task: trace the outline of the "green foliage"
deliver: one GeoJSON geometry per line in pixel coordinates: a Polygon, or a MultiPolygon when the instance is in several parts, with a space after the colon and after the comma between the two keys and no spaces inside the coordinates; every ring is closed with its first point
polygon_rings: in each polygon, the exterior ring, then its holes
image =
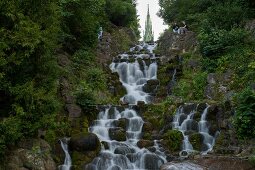
{"type": "Polygon", "coordinates": [[[248,33],[242,29],[236,28],[234,28],[229,31],[225,30],[214,29],[206,30],[202,30],[199,35],[198,37],[200,42],[200,49],[203,55],[206,56],[210,56],[222,53],[237,47],[240,46],[242,46],[247,38],[248,33]]]}
{"type": "Polygon", "coordinates": [[[132,3],[132,1],[122,0],[106,0],[106,12],[111,22],[118,26],[130,26],[132,22],[136,21],[136,11],[135,7],[132,3]]]}
{"type": "Polygon", "coordinates": [[[99,90],[105,90],[106,88],[106,76],[102,69],[96,68],[90,68],[87,73],[87,77],[86,79],[91,89],[92,88],[96,90],[98,89],[99,90]]]}
{"type": "Polygon", "coordinates": [[[87,110],[93,105],[94,105],[96,100],[92,89],[90,88],[89,84],[86,83],[88,82],[81,82],[77,89],[76,95],[77,101],[77,103],[81,106],[83,110],[87,110]]]}
{"type": "Polygon", "coordinates": [[[234,121],[236,130],[239,137],[243,139],[250,139],[255,138],[255,125],[254,127],[255,121],[255,92],[250,89],[246,89],[242,91],[237,98],[238,102],[236,111],[235,119],[234,121]]]}
{"type": "Polygon", "coordinates": [[[205,87],[207,83],[206,79],[207,77],[207,72],[203,72],[199,71],[199,70],[195,72],[190,72],[188,69],[186,72],[185,70],[184,76],[176,83],[178,83],[174,88],[173,94],[181,97],[186,101],[191,100],[202,100],[204,97],[204,93],[205,87]]]}
{"type": "Polygon", "coordinates": [[[180,151],[181,149],[182,144],[183,136],[181,132],[177,130],[169,130],[163,135],[163,139],[166,141],[167,147],[168,147],[170,151],[180,151]]]}
{"type": "MultiPolygon", "coordinates": [[[[97,36],[99,27],[102,26],[105,32],[107,25],[111,25],[107,11],[105,0],[31,0],[24,0],[20,1],[12,0],[2,0],[0,4],[0,90],[1,103],[0,110],[0,158],[3,158],[4,152],[11,145],[15,145],[20,139],[38,136],[38,130],[46,130],[45,140],[52,142],[60,135],[64,135],[65,131],[68,127],[67,123],[63,120],[59,114],[63,106],[60,101],[59,97],[58,80],[60,76],[60,69],[57,63],[58,59],[56,53],[63,50],[70,53],[72,57],[69,58],[73,64],[71,68],[61,68],[67,72],[70,72],[75,75],[65,75],[69,79],[75,81],[70,83],[79,84],[80,78],[87,81],[77,86],[77,101],[83,108],[96,103],[96,96],[99,92],[106,89],[106,77],[103,71],[96,67],[95,56],[95,47],[98,41],[97,36]]],[[[115,10],[111,17],[113,20],[120,19],[123,25],[131,27],[136,31],[138,30],[135,7],[131,0],[119,1],[122,6],[119,12],[116,6],[110,6],[115,10]]]]}

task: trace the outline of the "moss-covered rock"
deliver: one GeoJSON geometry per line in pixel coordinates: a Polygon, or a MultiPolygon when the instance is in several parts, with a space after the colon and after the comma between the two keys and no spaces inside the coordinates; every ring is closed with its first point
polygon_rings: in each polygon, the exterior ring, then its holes
{"type": "Polygon", "coordinates": [[[149,122],[144,122],[142,129],[142,132],[152,132],[153,130],[153,125],[149,122]]]}
{"type": "Polygon", "coordinates": [[[181,149],[183,139],[183,135],[180,131],[176,130],[168,130],[163,136],[163,145],[170,151],[174,151],[172,152],[178,151],[182,150],[181,149]]]}
{"type": "Polygon", "coordinates": [[[191,144],[192,145],[194,150],[201,151],[203,146],[203,140],[204,138],[202,134],[198,133],[194,133],[189,136],[189,140],[191,144]]]}
{"type": "Polygon", "coordinates": [[[79,134],[73,135],[70,140],[69,146],[71,151],[83,152],[90,151],[95,151],[100,150],[100,142],[98,138],[95,134],[91,133],[85,134],[87,133],[81,133],[79,134]]]}
{"type": "Polygon", "coordinates": [[[124,129],[120,128],[110,128],[109,131],[109,136],[111,139],[112,140],[121,141],[125,141],[126,139],[126,133],[124,129]]]}
{"type": "Polygon", "coordinates": [[[128,121],[128,119],[124,118],[119,118],[121,119],[116,120],[113,122],[116,127],[119,127],[123,129],[127,129],[126,128],[128,121]]]}
{"type": "Polygon", "coordinates": [[[154,142],[150,140],[140,140],[137,142],[137,146],[140,148],[145,148],[152,147],[154,144],[154,142]]]}

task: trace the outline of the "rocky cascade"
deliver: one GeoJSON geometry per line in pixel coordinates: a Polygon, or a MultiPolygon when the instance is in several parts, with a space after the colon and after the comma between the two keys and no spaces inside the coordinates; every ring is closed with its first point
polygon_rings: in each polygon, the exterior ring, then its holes
{"type": "Polygon", "coordinates": [[[210,106],[206,104],[199,104],[201,105],[193,104],[185,104],[180,106],[177,110],[172,124],[173,128],[178,130],[182,132],[184,138],[183,140],[181,156],[186,156],[186,155],[195,151],[199,151],[203,154],[205,154],[213,149],[213,148],[218,131],[213,131],[211,128],[209,131],[210,125],[206,119],[208,112],[208,110],[210,106]]]}
{"type": "Polygon", "coordinates": [[[134,109],[132,107],[141,101],[145,103],[149,103],[152,102],[152,97],[145,89],[154,87],[154,89],[158,86],[154,83],[149,87],[147,86],[151,80],[156,80],[157,66],[155,56],[152,51],[156,44],[150,45],[144,44],[146,45],[140,45],[130,50],[131,54],[123,54],[116,57],[110,67],[113,72],[118,72],[121,82],[128,92],[121,100],[124,104],[130,104],[127,107],[113,106],[104,107],[98,116],[98,119],[94,121],[93,125],[89,128],[90,132],[95,133],[99,138],[102,144],[101,153],[91,163],[84,166],[84,169],[89,170],[103,170],[110,169],[108,170],[121,169],[159,169],[162,164],[166,162],[165,155],[162,149],[158,144],[157,141],[150,143],[144,144],[144,142],[140,140],[142,136],[142,130],[144,122],[140,114],[134,109]],[[144,148],[145,145],[149,145],[154,149],[149,150],[144,148]],[[147,52],[145,54],[141,53],[141,51],[147,52]]]}

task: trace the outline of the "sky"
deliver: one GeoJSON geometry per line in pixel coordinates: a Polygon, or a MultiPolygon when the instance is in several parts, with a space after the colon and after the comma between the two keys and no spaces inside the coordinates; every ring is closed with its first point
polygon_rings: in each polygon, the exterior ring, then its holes
{"type": "Polygon", "coordinates": [[[157,40],[161,32],[162,34],[163,30],[167,28],[167,27],[168,26],[163,24],[163,19],[162,19],[155,14],[159,11],[159,9],[158,0],[137,0],[137,10],[139,17],[139,22],[141,27],[140,29],[141,33],[141,37],[143,37],[143,33],[145,25],[145,21],[147,14],[147,6],[149,3],[150,10],[150,14],[152,22],[152,28],[154,32],[154,40],[157,40]]]}

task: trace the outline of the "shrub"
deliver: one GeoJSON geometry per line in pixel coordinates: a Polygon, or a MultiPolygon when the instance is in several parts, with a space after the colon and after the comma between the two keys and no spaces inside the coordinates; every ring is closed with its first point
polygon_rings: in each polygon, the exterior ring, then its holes
{"type": "Polygon", "coordinates": [[[234,121],[234,123],[238,136],[243,139],[250,139],[255,138],[255,125],[254,127],[255,121],[255,92],[250,89],[245,89],[238,95],[237,99],[238,105],[237,103],[236,113],[234,121]]]}
{"type": "Polygon", "coordinates": [[[222,29],[212,29],[208,30],[207,28],[203,28],[203,29],[198,36],[200,45],[200,49],[203,55],[208,57],[215,56],[218,54],[225,52],[230,49],[232,49],[238,46],[240,46],[244,44],[248,34],[247,33],[244,29],[236,28],[234,28],[229,31],[222,29]]]}
{"type": "Polygon", "coordinates": [[[132,1],[118,0],[107,0],[106,3],[106,12],[111,22],[118,26],[130,26],[133,21],[136,21],[136,9],[134,5],[133,6],[132,1]]]}

